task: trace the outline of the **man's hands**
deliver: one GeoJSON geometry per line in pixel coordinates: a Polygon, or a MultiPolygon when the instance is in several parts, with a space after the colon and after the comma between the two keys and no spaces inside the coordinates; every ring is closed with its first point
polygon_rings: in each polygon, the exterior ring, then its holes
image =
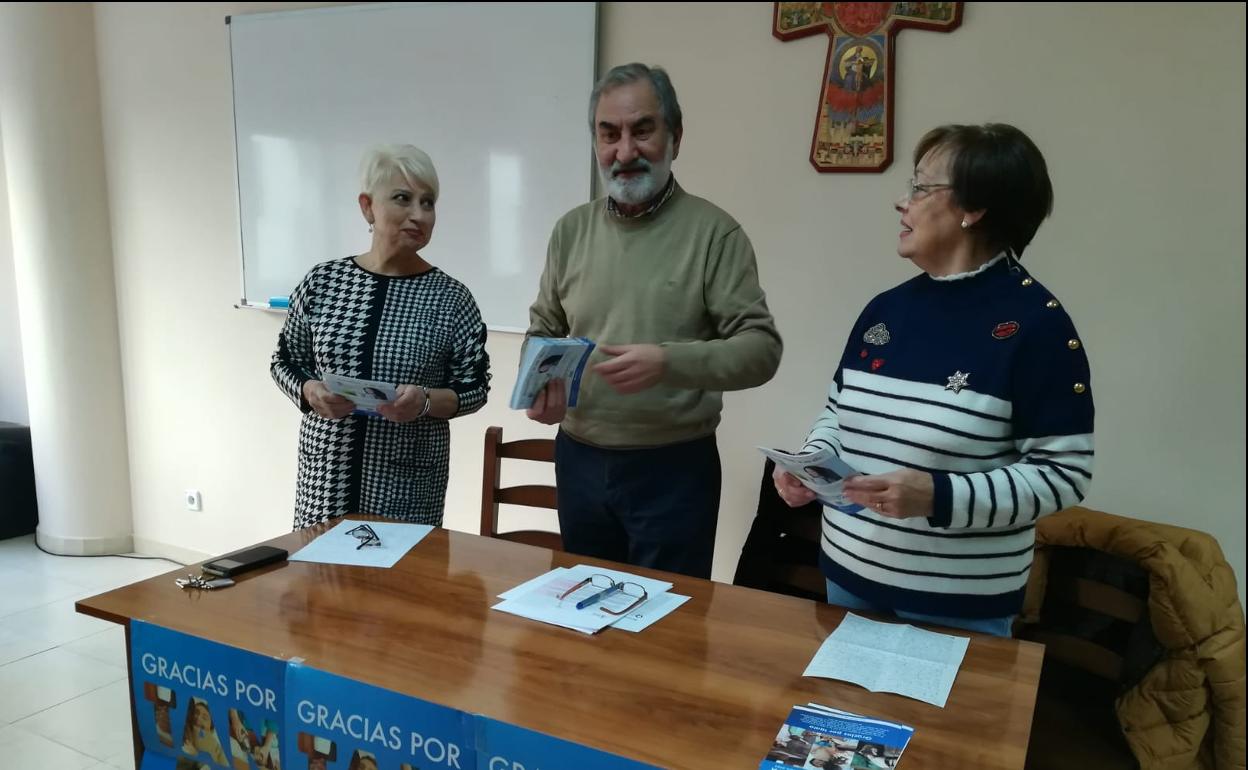
{"type": "Polygon", "coordinates": [[[559,424],[566,414],[566,389],[563,380],[552,380],[536,397],[532,406],[526,410],[526,415],[531,419],[549,425],[559,424]]]}
{"type": "Polygon", "coordinates": [[[658,345],[650,344],[635,344],[633,345],[600,345],[597,350],[613,358],[593,366],[593,371],[600,376],[618,393],[627,395],[643,391],[657,384],[662,378],[666,363],[666,355],[664,349],[658,345]]]}

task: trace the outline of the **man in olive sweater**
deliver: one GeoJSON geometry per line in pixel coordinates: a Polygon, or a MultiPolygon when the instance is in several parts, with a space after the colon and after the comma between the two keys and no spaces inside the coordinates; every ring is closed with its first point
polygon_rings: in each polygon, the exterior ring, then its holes
{"type": "Polygon", "coordinates": [[[722,392],[760,386],[775,374],[783,347],[759,285],[753,248],[739,224],[712,203],[684,192],[670,173],[682,139],[681,111],[668,76],[662,69],[631,63],[613,69],[595,85],[589,104],[596,157],[608,196],[572,210],[554,226],[538,296],[530,311],[530,336],[584,336],[598,343],[590,370],[582,380],[578,405],[569,411],[561,383],[547,388],[528,412],[530,419],[561,426],[556,445],[559,521],[566,551],[703,577],[710,577],[720,493],[720,463],[714,435],[722,407],[722,392]]]}

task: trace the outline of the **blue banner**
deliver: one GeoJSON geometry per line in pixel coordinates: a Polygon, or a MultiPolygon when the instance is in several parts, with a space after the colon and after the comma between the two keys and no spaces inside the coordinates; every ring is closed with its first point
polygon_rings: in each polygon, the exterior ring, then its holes
{"type": "Polygon", "coordinates": [[[145,751],[140,770],[283,770],[320,770],[657,770],[649,765],[481,716],[469,714],[292,662],[264,656],[134,620],[131,624],[132,681],[139,728],[145,751]]]}
{"type": "Polygon", "coordinates": [[[476,770],[472,715],[291,662],[287,668],[287,721],[296,756],[288,767],[292,770],[460,770],[476,770]]]}
{"type": "Polygon", "coordinates": [[[139,728],[145,751],[143,770],[201,770],[206,767],[239,770],[281,770],[280,722],[284,709],[284,682],[286,662],[133,620],[131,624],[132,685],[139,728]]]}
{"type": "Polygon", "coordinates": [[[145,751],[139,770],[175,770],[175,759],[162,755],[152,751],[145,751]]]}
{"type": "Polygon", "coordinates": [[[655,766],[649,765],[481,716],[476,716],[478,761],[477,770],[585,770],[589,768],[596,770],[659,770],[655,766]]]}

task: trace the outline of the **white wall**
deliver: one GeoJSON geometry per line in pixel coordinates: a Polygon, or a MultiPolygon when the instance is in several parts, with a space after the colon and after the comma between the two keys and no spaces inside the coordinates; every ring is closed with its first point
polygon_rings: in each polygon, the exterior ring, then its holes
{"type": "Polygon", "coordinates": [[[0,135],[0,422],[12,422],[28,424],[28,415],[19,322],[16,301],[16,290],[8,211],[7,186],[2,183],[5,177],[2,147],[3,137],[0,135]]]}
{"type": "MultiPolygon", "coordinates": [[[[787,346],[777,379],[762,389],[728,396],[720,437],[725,483],[715,577],[729,580],[755,504],[761,463],[755,444],[796,445],[821,403],[847,328],[868,298],[913,274],[894,254],[897,215],[889,205],[909,175],[908,150],[926,129],[944,122],[1010,121],[1025,129],[1046,153],[1056,189],[1056,211],[1027,253],[1027,265],[1059,296],[1078,324],[1091,358],[1098,401],[1098,462],[1089,506],[1206,530],[1218,537],[1243,585],[1244,561],[1244,62],[1244,6],[1139,5],[1126,15],[1111,5],[968,4],[963,27],[951,34],[903,31],[897,60],[896,155],[902,159],[883,175],[819,175],[806,162],[826,44],[820,37],[783,44],[770,36],[771,4],[605,4],[601,24],[602,66],[640,59],[670,69],[685,111],[686,135],[675,169],[684,186],[733,212],[754,240],[764,284],[787,346]]],[[[213,553],[278,533],[290,525],[298,416],[269,381],[267,365],[280,319],[232,309],[239,273],[225,14],[270,9],[272,4],[129,5],[98,4],[96,22],[127,395],[135,525],[138,542],[213,553]],[[187,514],[180,501],[187,486],[204,491],[205,512],[187,514]]],[[[483,412],[455,423],[447,526],[475,531],[480,495],[480,442],[485,425],[503,424],[508,437],[551,434],[505,409],[519,348],[514,336],[493,335],[494,399],[483,412]]]]}
{"type": "Polygon", "coordinates": [[[77,555],[124,552],[132,550],[130,488],[108,199],[104,174],[104,152],[92,5],[79,3],[0,4],[0,115],[15,285],[17,293],[34,471],[39,506],[38,545],[54,553],[77,555]]]}

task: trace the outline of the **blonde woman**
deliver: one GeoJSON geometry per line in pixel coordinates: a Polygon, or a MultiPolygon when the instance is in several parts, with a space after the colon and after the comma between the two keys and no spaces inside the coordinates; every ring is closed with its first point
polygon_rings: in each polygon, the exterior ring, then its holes
{"type": "Polygon", "coordinates": [[[276,384],[302,411],[294,527],[307,527],[347,513],[364,513],[437,526],[441,524],[449,464],[449,420],[481,409],[488,395],[489,361],[485,348],[486,332],[477,304],[467,287],[421,256],[434,231],[440,182],[429,156],[413,146],[403,145],[374,148],[364,156],[358,202],[362,217],[372,235],[369,251],[316,265],[295,289],[270,367],[276,384]],[[397,399],[379,406],[377,415],[356,412],[354,402],[330,392],[323,380],[326,373],[397,384],[397,399]]]}

